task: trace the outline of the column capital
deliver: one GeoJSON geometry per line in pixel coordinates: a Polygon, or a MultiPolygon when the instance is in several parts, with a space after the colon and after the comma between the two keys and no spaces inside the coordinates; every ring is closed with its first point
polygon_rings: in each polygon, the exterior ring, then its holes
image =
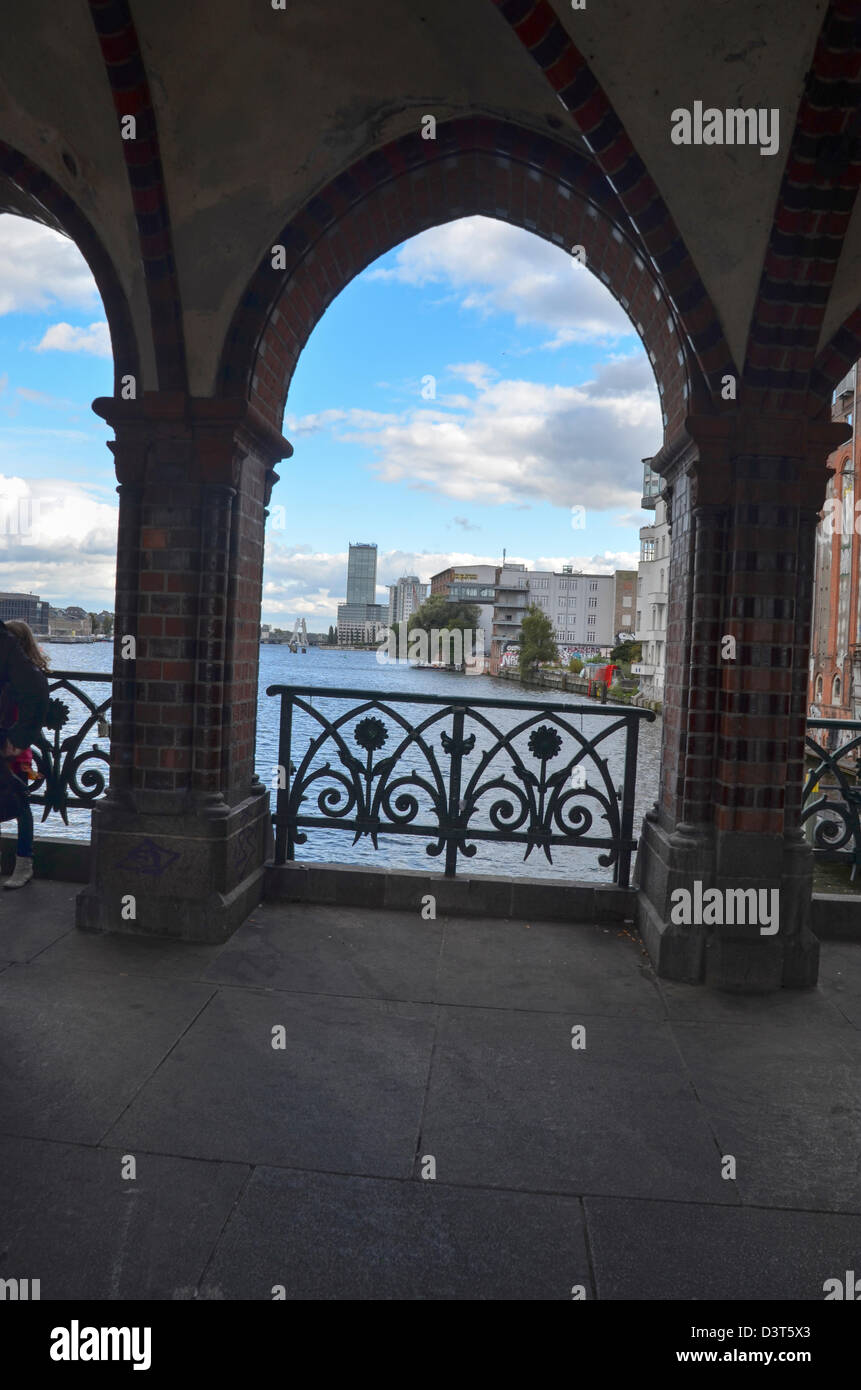
{"type": "Polygon", "coordinates": [[[117,477],[121,483],[144,483],[150,462],[159,463],[160,445],[169,453],[171,464],[180,460],[188,482],[215,483],[236,487],[242,455],[254,454],[266,465],[268,490],[277,477],[272,465],[293,453],[292,445],[244,398],[201,398],[166,392],[146,392],[139,399],[127,400],[112,396],[96,398],[92,409],[115,431],[116,439],[108,444],[115,457],[117,477]]]}
{"type": "Polygon", "coordinates": [[[852,429],[846,424],[794,415],[767,414],[742,409],[717,415],[688,415],[685,424],[687,433],[697,446],[700,461],[719,465],[739,457],[764,458],[809,459],[824,462],[828,455],[851,437],[852,429]]]}

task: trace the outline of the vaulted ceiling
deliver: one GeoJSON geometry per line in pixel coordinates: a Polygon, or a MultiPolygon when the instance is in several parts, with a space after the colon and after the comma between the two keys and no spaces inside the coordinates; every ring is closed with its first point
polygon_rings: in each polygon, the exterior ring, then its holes
{"type": "MultiPolygon", "coordinates": [[[[554,138],[609,171],[617,143],[596,141],[593,106],[603,102],[642,164],[702,283],[738,371],[744,370],[753,319],[774,297],[763,273],[816,287],[817,314],[805,318],[811,361],[859,307],[861,221],[854,195],[861,169],[857,100],[861,46],[861,3],[848,0],[591,0],[577,11],[565,0],[326,0],[286,0],[283,10],[261,0],[30,0],[5,27],[0,56],[0,138],[8,148],[0,162],[0,208],[69,228],[61,202],[23,174],[20,158],[49,176],[50,188],[68,196],[112,263],[134,324],[145,385],[155,384],[153,309],[168,271],[179,297],[190,390],[201,396],[213,392],[223,340],[244,290],[279,229],[320,190],[368,153],[418,129],[424,114],[443,122],[466,115],[487,115],[554,138]],[[708,107],[778,109],[780,149],[771,157],[755,146],[679,146],[670,140],[671,113],[699,101],[708,107]],[[839,203],[838,215],[797,187],[811,184],[808,166],[797,179],[792,166],[813,159],[839,203]],[[565,75],[585,64],[600,96],[581,102],[565,88],[565,75]],[[797,230],[808,238],[821,234],[838,247],[831,263],[800,243],[782,244],[797,230]],[[121,113],[138,112],[138,139],[120,139],[121,113]],[[797,145],[801,119],[809,145],[797,145]]],[[[617,187],[635,225],[648,216],[617,187]]]]}

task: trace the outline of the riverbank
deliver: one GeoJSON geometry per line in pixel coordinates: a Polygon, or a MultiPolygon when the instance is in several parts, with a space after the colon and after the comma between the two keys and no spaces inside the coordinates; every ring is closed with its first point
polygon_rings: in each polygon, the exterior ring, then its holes
{"type": "MultiPolygon", "coordinates": [[[[528,689],[553,689],[575,694],[585,699],[589,697],[589,681],[577,674],[560,670],[542,670],[524,679],[516,667],[507,667],[499,672],[498,678],[521,686],[528,689]]],[[[608,697],[610,704],[623,704],[651,710],[660,716],[662,712],[662,702],[650,700],[640,695],[622,692],[608,697]]]]}

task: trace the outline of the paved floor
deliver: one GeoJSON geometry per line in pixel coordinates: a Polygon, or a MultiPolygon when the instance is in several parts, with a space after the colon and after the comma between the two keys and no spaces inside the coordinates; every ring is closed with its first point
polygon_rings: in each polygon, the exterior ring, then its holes
{"type": "Polygon", "coordinates": [[[417,915],[266,905],[221,948],[79,934],[71,927],[74,885],[39,883],[0,900],[0,1278],[39,1278],[43,1299],[271,1299],[276,1289],[291,1299],[569,1299],[578,1285],[588,1299],[823,1299],[823,1282],[861,1267],[861,947],[825,944],[819,989],[757,999],[726,996],[657,981],[639,942],[622,930],[588,926],[420,919],[417,915]]]}

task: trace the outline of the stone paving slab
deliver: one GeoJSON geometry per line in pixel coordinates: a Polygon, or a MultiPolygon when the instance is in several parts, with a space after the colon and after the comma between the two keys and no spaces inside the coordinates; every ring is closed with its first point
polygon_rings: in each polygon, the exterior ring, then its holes
{"type": "Polygon", "coordinates": [[[569,925],[461,919],[446,920],[436,999],[441,1003],[542,1011],[575,1010],[579,1016],[599,1014],[660,1019],[666,1015],[645,950],[628,929],[585,925],[574,929],[569,925]]]}
{"type": "Polygon", "coordinates": [[[422,1151],[436,1156],[438,1176],[449,1182],[549,1191],[599,1192],[733,1203],[739,1199],[728,1183],[720,1179],[717,1144],[679,1057],[668,1024],[594,1017],[586,1020],[586,1049],[573,1050],[571,1029],[580,1019],[574,1011],[567,1016],[492,1010],[443,1009],[422,1133],[422,1151]]]}
{"type": "MultiPolygon", "coordinates": [[[[760,1027],[764,1022],[770,1026],[805,1029],[813,1024],[840,1026],[844,1022],[829,991],[823,988],[779,991],[768,995],[743,995],[705,989],[659,978],[657,986],[669,1017],[674,1022],[712,1023],[718,1025],[760,1027]]],[[[861,950],[858,950],[858,961],[861,968],[861,950]]],[[[823,959],[827,953],[823,947],[823,959]]]]}
{"type": "Polygon", "coordinates": [[[108,983],[103,975],[74,973],[39,964],[13,966],[0,977],[0,1132],[96,1144],[210,999],[213,987],[182,981],[116,977],[108,983]]]}
{"type": "Polygon", "coordinates": [[[208,1259],[249,1174],[247,1167],[137,1153],[135,1180],[122,1180],[123,1151],[4,1137],[0,1141],[0,1185],[3,1206],[0,1273],[7,1277],[40,1279],[42,1300],[170,1299],[185,1296],[200,1280],[208,1259]]]}
{"type": "Polygon", "coordinates": [[[75,935],[75,899],[80,887],[68,883],[51,881],[35,881],[21,890],[7,891],[0,886],[0,962],[25,962],[34,958],[54,942],[68,935],[75,935]]]}
{"type": "Polygon", "coordinates": [[[442,1300],[570,1300],[573,1285],[582,1284],[588,1298],[593,1296],[580,1202],[574,1198],[454,1188],[433,1180],[398,1182],[261,1168],[256,1169],[219,1244],[206,1276],[211,1295],[235,1299],[271,1299],[273,1286],[283,1286],[287,1299],[442,1300]]]}
{"type": "Polygon", "coordinates": [[[0,1223],[0,1251],[35,1268],[0,1269],[0,1277],[48,1278],[58,1297],[269,1298],[276,1282],[294,1299],[570,1299],[574,1284],[602,1298],[822,1298],[822,1281],[861,1266],[861,949],[825,941],[819,988],[756,999],[656,981],[634,934],[608,926],[453,919],[425,922],[415,913],[268,903],[223,946],[202,946],[128,936],[84,936],[69,926],[76,885],[38,883],[0,908],[0,1176],[9,1219],[0,1223]],[[137,1188],[117,1177],[123,1153],[138,1159],[137,1188]],[[721,1179],[721,1155],[737,1159],[736,1181],[721,1179]],[[586,1027],[586,1050],[570,1047],[575,1024],[586,1027]],[[435,1159],[436,1180],[419,1177],[425,1156],[435,1159]],[[284,1026],[286,1047],[272,1049],[272,1028],[284,1026]],[[586,1239],[598,1274],[592,1287],[586,1239]]]}
{"type": "Polygon", "coordinates": [[[90,933],[72,929],[40,953],[39,963],[52,965],[60,969],[114,975],[150,976],[161,978],[201,980],[207,967],[224,948],[223,944],[210,944],[163,939],[151,936],[90,933]]]}
{"type": "Polygon", "coordinates": [[[765,1021],[759,1026],[731,1027],[691,1023],[677,1024],[674,1031],[698,1092],[719,1137],[722,1152],[736,1157],[738,1189],[743,1201],[750,1204],[861,1212],[861,1094],[859,1058],[853,1058],[843,1039],[852,1030],[817,1021],[804,1028],[773,1027],[765,1021]]]}
{"type": "MultiPolygon", "coordinates": [[[[824,1300],[823,1282],[830,1277],[843,1279],[846,1269],[858,1269],[861,1246],[861,1216],[587,1197],[584,1203],[599,1299],[622,1300],[824,1300]]],[[[691,1322],[697,1323],[696,1305],[692,1305],[691,1322]]]]}
{"type": "Polygon", "coordinates": [[[205,1158],[406,1177],[412,1173],[435,1026],[435,1010],[427,1005],[262,992],[234,988],[221,991],[196,1021],[108,1136],[109,1143],[205,1158]],[[285,1048],[272,1048],[273,1027],[285,1028],[285,1048]]]}
{"type": "Polygon", "coordinates": [[[861,971],[859,967],[861,947],[833,944],[822,952],[819,987],[821,993],[834,1008],[857,1029],[861,1031],[861,971]]]}
{"type": "Polygon", "coordinates": [[[205,969],[205,978],[213,982],[309,993],[321,993],[360,997],[433,1001],[442,937],[442,921],[423,921],[418,912],[413,913],[331,907],[262,904],[205,969]]]}

